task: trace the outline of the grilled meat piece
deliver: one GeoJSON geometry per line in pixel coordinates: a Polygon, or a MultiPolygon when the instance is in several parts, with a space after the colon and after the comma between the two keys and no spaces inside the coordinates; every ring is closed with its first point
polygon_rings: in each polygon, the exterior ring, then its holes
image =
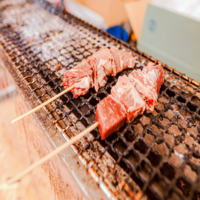
{"type": "Polygon", "coordinates": [[[113,70],[112,76],[116,76],[117,74],[118,73],[124,70],[125,69],[129,68],[133,69],[135,65],[135,62],[133,57],[130,53],[126,52],[123,52],[119,50],[112,48],[111,47],[110,51],[112,54],[114,59],[115,67],[113,70]]]}
{"type": "Polygon", "coordinates": [[[101,139],[103,140],[116,131],[125,123],[126,118],[126,114],[124,110],[118,102],[114,100],[112,96],[110,95],[109,95],[98,103],[97,105],[96,112],[96,121],[100,122],[99,123],[98,129],[101,134],[101,139]]]}
{"type": "Polygon", "coordinates": [[[89,64],[88,65],[87,61],[84,61],[82,62],[73,68],[65,72],[64,77],[63,86],[66,88],[70,87],[71,85],[75,85],[75,86],[71,91],[76,99],[78,96],[86,94],[93,85],[93,70],[89,64]]]}
{"type": "Polygon", "coordinates": [[[127,117],[126,121],[127,123],[131,122],[134,118],[143,113],[145,109],[145,103],[129,79],[126,75],[124,75],[119,77],[117,82],[115,86],[113,86],[111,90],[111,94],[117,101],[121,103],[127,115],[127,117]]]}
{"type": "Polygon", "coordinates": [[[98,92],[99,88],[104,87],[108,79],[107,76],[115,76],[120,72],[127,68],[131,68],[133,69],[135,64],[133,56],[127,52],[122,52],[119,50],[113,48],[111,49],[101,49],[88,58],[88,62],[93,69],[94,71],[94,87],[96,92],[98,92]]]}
{"type": "Polygon", "coordinates": [[[113,58],[112,54],[111,54],[109,49],[100,49],[100,50],[96,52],[91,56],[88,58],[88,62],[89,64],[92,68],[94,72],[94,87],[96,92],[107,83],[107,76],[110,76],[112,73],[114,67],[115,67],[113,62],[113,58]]]}
{"type": "Polygon", "coordinates": [[[128,123],[135,119],[139,115],[143,113],[145,109],[153,111],[154,110],[154,106],[157,102],[157,92],[164,80],[164,72],[161,66],[148,66],[147,71],[140,72],[134,71],[128,76],[124,75],[118,78],[116,85],[112,87],[111,91],[111,95],[110,95],[102,100],[97,104],[96,114],[96,118],[95,120],[99,123],[98,128],[101,135],[101,140],[106,138],[121,127],[125,121],[128,123]]]}
{"type": "Polygon", "coordinates": [[[159,93],[162,83],[163,85],[164,79],[164,73],[163,69],[161,65],[156,65],[156,67],[153,63],[149,63],[147,67],[143,69],[143,73],[146,73],[151,81],[152,81],[154,87],[157,93],[159,93]]]}
{"type": "Polygon", "coordinates": [[[157,96],[158,96],[153,84],[151,80],[150,82],[149,76],[145,73],[143,73],[135,70],[130,73],[128,77],[131,82],[134,86],[137,91],[145,102],[146,104],[146,109],[151,111],[152,113],[154,110],[154,105],[158,104],[157,103],[157,96]]]}

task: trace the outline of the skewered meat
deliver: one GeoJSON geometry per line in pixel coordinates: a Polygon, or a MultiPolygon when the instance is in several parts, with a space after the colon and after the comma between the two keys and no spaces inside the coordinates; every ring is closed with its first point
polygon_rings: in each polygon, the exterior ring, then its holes
{"type": "Polygon", "coordinates": [[[119,77],[116,85],[112,87],[111,91],[111,95],[119,102],[120,102],[126,112],[127,116],[126,122],[128,123],[132,121],[138,115],[143,113],[145,109],[145,103],[129,79],[126,75],[124,75],[119,77]]]}
{"type": "Polygon", "coordinates": [[[99,123],[98,129],[101,134],[101,138],[102,140],[109,136],[111,134],[119,129],[124,123],[126,119],[126,114],[124,110],[122,109],[120,104],[115,101],[111,95],[109,95],[97,104],[96,115],[96,121],[100,122],[99,123]]]}
{"type": "Polygon", "coordinates": [[[122,52],[119,50],[112,48],[111,47],[110,51],[112,54],[114,59],[115,67],[113,71],[112,76],[116,76],[117,74],[118,73],[124,70],[125,69],[129,68],[133,69],[134,68],[135,62],[133,56],[127,52],[122,52]]]}
{"type": "Polygon", "coordinates": [[[98,128],[101,135],[102,140],[106,138],[114,132],[118,130],[125,122],[130,122],[139,115],[143,113],[146,106],[146,109],[153,111],[155,102],[157,102],[155,98],[157,95],[156,91],[160,92],[159,91],[161,85],[164,81],[164,72],[161,66],[148,66],[147,70],[143,70],[143,72],[133,72],[127,77],[126,75],[119,77],[118,81],[115,86],[112,87],[111,91],[111,95],[110,95],[102,100],[97,104],[96,114],[96,118],[95,120],[99,123],[98,128]]]}
{"type": "Polygon", "coordinates": [[[106,84],[108,78],[106,77],[109,76],[112,74],[113,68],[115,68],[113,61],[113,57],[109,49],[100,49],[99,51],[94,53],[93,55],[89,57],[87,62],[88,62],[91,67],[93,68],[94,74],[94,87],[96,92],[102,87],[106,84]]]}
{"type": "Polygon", "coordinates": [[[149,77],[149,78],[152,82],[154,87],[157,92],[158,94],[160,90],[160,88],[161,86],[164,81],[164,73],[163,69],[161,65],[153,65],[153,63],[149,63],[147,67],[143,69],[143,73],[146,73],[149,77]]]}
{"type": "Polygon", "coordinates": [[[129,79],[134,86],[137,91],[145,102],[146,104],[146,109],[151,111],[152,113],[154,109],[154,105],[158,104],[157,103],[157,93],[152,82],[149,78],[147,74],[137,71],[134,70],[133,72],[128,75],[129,79]]]}
{"type": "Polygon", "coordinates": [[[82,62],[70,70],[66,71],[68,72],[64,74],[64,79],[63,86],[67,88],[72,85],[76,85],[75,86],[71,91],[76,99],[78,96],[86,94],[93,85],[93,70],[89,64],[88,65],[87,61],[84,61],[82,62]]]}
{"type": "Polygon", "coordinates": [[[86,94],[89,90],[89,88],[94,87],[96,92],[107,83],[108,77],[109,76],[116,76],[116,74],[127,68],[131,68],[133,69],[135,64],[133,56],[127,52],[121,52],[120,50],[114,49],[101,49],[95,53],[86,60],[88,61],[84,61],[72,69],[65,72],[63,85],[66,89],[67,88],[73,84],[76,86],[71,91],[73,94],[75,98],[76,98],[81,95],[86,94]]]}

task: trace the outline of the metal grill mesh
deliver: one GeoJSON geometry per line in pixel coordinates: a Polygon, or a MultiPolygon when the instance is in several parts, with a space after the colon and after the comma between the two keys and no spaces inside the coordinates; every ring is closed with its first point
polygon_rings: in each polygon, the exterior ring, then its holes
{"type": "MultiPolygon", "coordinates": [[[[100,136],[97,129],[76,143],[72,147],[95,180],[109,197],[116,197],[120,199],[128,198],[159,199],[200,199],[200,193],[200,108],[200,95],[199,84],[167,66],[163,65],[166,77],[158,98],[158,104],[153,113],[146,112],[142,115],[137,117],[131,124],[126,124],[104,141],[100,141],[100,136]]],[[[136,62],[136,69],[142,69],[150,61],[157,61],[122,42],[67,13],[44,1],[33,2],[0,0],[0,41],[5,50],[12,61],[19,76],[27,86],[39,104],[45,101],[63,90],[62,83],[64,70],[71,68],[102,47],[114,47],[132,53],[136,62]]],[[[97,93],[92,89],[84,96],[74,99],[71,93],[67,93],[46,107],[44,109],[64,138],[68,140],[86,127],[94,123],[96,106],[98,102],[109,94],[112,86],[116,83],[118,76],[131,72],[126,70],[114,77],[110,77],[106,86],[97,93]]]]}

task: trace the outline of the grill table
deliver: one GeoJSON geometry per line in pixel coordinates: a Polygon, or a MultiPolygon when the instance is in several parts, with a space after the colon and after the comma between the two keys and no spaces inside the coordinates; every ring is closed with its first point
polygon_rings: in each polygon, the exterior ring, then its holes
{"type": "MultiPolygon", "coordinates": [[[[161,88],[158,98],[158,103],[153,113],[146,112],[138,117],[130,124],[126,124],[115,133],[104,141],[100,141],[100,135],[96,129],[60,154],[61,159],[78,183],[87,199],[140,199],[196,199],[200,198],[200,106],[200,96],[199,83],[163,64],[162,65],[165,71],[165,81],[161,88]],[[79,169],[77,162],[82,163],[79,169]]],[[[134,57],[136,64],[135,69],[142,69],[150,62],[158,63],[158,61],[123,42],[75,17],[55,6],[45,1],[14,1],[2,0],[0,4],[0,55],[1,61],[8,69],[30,109],[59,93],[64,89],[62,85],[64,71],[73,67],[101,48],[117,48],[121,50],[130,52],[134,57]]],[[[67,93],[43,109],[36,112],[35,116],[48,138],[47,142],[51,143],[55,148],[71,138],[90,125],[94,123],[96,106],[98,102],[109,94],[111,88],[116,82],[120,75],[130,73],[130,70],[126,70],[114,77],[110,77],[106,86],[95,93],[94,89],[90,89],[89,93],[74,100],[72,93],[67,93]]],[[[56,186],[64,188],[61,183],[56,186]]],[[[62,193],[61,189],[56,192],[62,193]]]]}

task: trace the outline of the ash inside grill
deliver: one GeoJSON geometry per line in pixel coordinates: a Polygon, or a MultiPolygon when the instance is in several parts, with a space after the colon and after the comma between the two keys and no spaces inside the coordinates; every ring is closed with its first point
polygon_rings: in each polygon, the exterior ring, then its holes
{"type": "MultiPolygon", "coordinates": [[[[77,152],[88,169],[96,172],[98,183],[106,185],[107,190],[119,198],[132,197],[142,190],[143,196],[152,199],[199,199],[200,193],[199,189],[200,181],[200,95],[199,84],[176,71],[164,65],[166,78],[158,97],[158,103],[153,113],[145,112],[142,116],[138,116],[132,123],[126,124],[104,141],[101,141],[97,128],[74,145],[73,149],[77,152]]],[[[136,62],[136,69],[143,69],[149,61],[158,62],[106,33],[87,24],[66,12],[44,1],[40,1],[40,4],[22,1],[11,1],[5,0],[0,2],[0,40],[2,45],[13,63],[17,73],[31,91],[38,103],[44,102],[64,89],[62,83],[64,71],[71,68],[101,48],[116,48],[132,53],[136,62]]],[[[47,113],[62,134],[69,139],[88,126],[94,123],[96,106],[98,102],[109,94],[112,86],[116,83],[117,79],[120,75],[130,73],[126,70],[115,77],[110,77],[106,86],[97,93],[91,88],[88,94],[75,99],[70,92],[64,95],[44,108],[47,113]]]]}

